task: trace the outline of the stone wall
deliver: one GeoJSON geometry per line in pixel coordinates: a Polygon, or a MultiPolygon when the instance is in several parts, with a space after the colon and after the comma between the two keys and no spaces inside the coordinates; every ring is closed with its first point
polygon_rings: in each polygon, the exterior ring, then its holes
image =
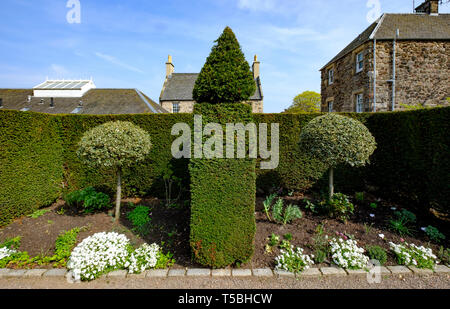
{"type": "MultiPolygon", "coordinates": [[[[180,113],[193,113],[193,109],[194,107],[195,101],[163,101],[162,103],[161,101],[161,106],[170,113],[173,113],[173,103],[177,102],[179,105],[180,109],[180,113]]],[[[253,113],[263,113],[263,101],[249,101],[245,103],[247,104],[251,104],[253,113]]]]}
{"type": "MultiPolygon", "coordinates": [[[[421,105],[429,107],[448,105],[446,98],[450,97],[450,41],[397,41],[396,60],[396,89],[395,110],[405,110],[404,105],[421,105]]],[[[371,40],[356,50],[364,50],[364,68],[362,72],[356,73],[356,61],[355,56],[357,52],[352,52],[321,71],[322,111],[327,111],[327,102],[334,101],[334,111],[341,112],[355,112],[355,94],[362,91],[364,99],[364,111],[373,111],[373,80],[370,75],[373,70],[373,44],[371,40]],[[329,67],[334,67],[334,81],[333,85],[328,85],[328,71],[329,67]]],[[[388,81],[392,79],[392,59],[393,41],[377,41],[376,55],[377,59],[377,78],[376,107],[377,111],[388,111],[392,109],[392,83],[388,81]]]]}

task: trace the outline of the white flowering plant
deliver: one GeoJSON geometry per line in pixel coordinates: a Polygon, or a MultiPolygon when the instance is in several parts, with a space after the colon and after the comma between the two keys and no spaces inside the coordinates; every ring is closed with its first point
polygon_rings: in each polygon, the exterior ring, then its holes
{"type": "Polygon", "coordinates": [[[398,264],[402,265],[413,266],[420,268],[434,269],[437,262],[437,257],[433,254],[432,249],[421,246],[420,247],[413,244],[409,244],[405,242],[404,244],[396,244],[391,242],[389,243],[391,250],[396,254],[398,264]]]}
{"type": "Polygon", "coordinates": [[[275,260],[277,270],[282,270],[295,273],[299,273],[308,269],[314,264],[313,260],[314,256],[305,255],[302,248],[294,248],[294,246],[289,246],[291,247],[281,250],[280,254],[275,260]]]}
{"type": "Polygon", "coordinates": [[[5,259],[3,258],[7,258],[11,256],[16,253],[18,252],[15,250],[10,249],[6,247],[2,247],[1,249],[0,247],[0,260],[5,259]]]}
{"type": "Polygon", "coordinates": [[[136,250],[132,247],[128,238],[124,235],[113,232],[109,233],[104,233],[95,234],[85,239],[73,250],[69,260],[67,266],[72,272],[75,280],[93,280],[104,274],[114,270],[124,269],[128,269],[130,273],[140,273],[148,269],[165,267],[173,261],[170,254],[164,255],[160,247],[156,244],[149,245],[145,244],[136,250]]]}
{"type": "Polygon", "coordinates": [[[366,269],[370,258],[364,255],[365,250],[357,246],[357,242],[352,239],[348,239],[344,240],[341,238],[335,238],[330,241],[331,254],[333,262],[337,265],[345,269],[366,269]]]}

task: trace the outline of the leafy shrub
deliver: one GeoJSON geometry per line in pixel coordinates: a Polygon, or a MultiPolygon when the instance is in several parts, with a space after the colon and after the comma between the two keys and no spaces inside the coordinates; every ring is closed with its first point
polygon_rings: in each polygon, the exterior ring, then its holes
{"type": "Polygon", "coordinates": [[[330,241],[331,253],[332,259],[335,264],[343,268],[348,269],[366,269],[369,259],[368,257],[364,255],[365,250],[357,246],[357,241],[350,239],[344,241],[341,237],[340,239],[334,239],[330,241]]]}
{"type": "Polygon", "coordinates": [[[395,212],[395,216],[400,220],[406,223],[415,223],[416,221],[416,215],[410,211],[409,211],[405,209],[400,210],[402,211],[397,211],[395,212]]]}
{"type": "Polygon", "coordinates": [[[303,214],[302,213],[298,207],[293,205],[288,205],[285,209],[284,206],[284,202],[282,199],[278,199],[275,203],[273,207],[272,214],[273,219],[279,223],[281,223],[285,225],[296,219],[298,219],[302,218],[303,214]]]}
{"type": "Polygon", "coordinates": [[[280,237],[277,235],[273,233],[272,234],[269,238],[269,243],[267,244],[272,247],[277,246],[280,241],[280,237]]]}
{"type": "Polygon", "coordinates": [[[1,244],[0,243],[0,248],[17,249],[20,247],[21,243],[21,236],[16,236],[18,237],[8,239],[6,240],[1,244]]]}
{"type": "Polygon", "coordinates": [[[355,199],[360,202],[364,202],[364,192],[356,192],[355,195],[355,199]]]}
{"type": "Polygon", "coordinates": [[[329,113],[325,115],[318,117],[309,122],[301,131],[299,144],[301,149],[305,150],[313,157],[325,163],[329,168],[329,198],[331,199],[334,193],[334,168],[342,164],[353,166],[364,166],[369,162],[369,158],[374,152],[376,148],[376,144],[375,139],[366,126],[357,120],[333,113],[329,113]]]}
{"type": "Polygon", "coordinates": [[[90,213],[101,210],[111,208],[110,198],[107,194],[100,192],[96,192],[95,187],[88,187],[83,190],[74,191],[66,195],[65,200],[68,205],[72,206],[83,207],[85,213],[90,213]]]}
{"type": "Polygon", "coordinates": [[[337,193],[332,196],[332,198],[322,202],[322,205],[327,211],[330,216],[335,217],[345,222],[349,219],[350,214],[353,214],[354,210],[354,206],[349,200],[347,196],[341,193],[337,193]]]}
{"type": "Polygon", "coordinates": [[[379,261],[381,265],[384,265],[387,261],[387,251],[379,246],[369,246],[367,249],[367,255],[368,255],[370,259],[379,261]]]}
{"type": "Polygon", "coordinates": [[[305,204],[306,202],[305,208],[310,210],[311,212],[315,214],[319,212],[320,207],[319,207],[313,203],[309,200],[306,200],[305,204]]]}
{"type": "Polygon", "coordinates": [[[142,235],[146,235],[148,232],[147,228],[148,224],[152,221],[149,215],[150,211],[150,208],[146,206],[137,206],[135,209],[128,213],[127,217],[131,222],[135,231],[142,235]]]}
{"type": "Polygon", "coordinates": [[[291,241],[293,238],[292,234],[288,233],[289,234],[286,234],[283,236],[286,240],[291,241]]]}
{"type": "Polygon", "coordinates": [[[310,268],[314,264],[313,259],[312,261],[313,256],[309,256],[304,254],[302,248],[295,248],[292,246],[289,248],[281,250],[281,254],[275,259],[276,267],[277,270],[282,270],[294,273],[300,273],[310,268]]]}
{"type": "Polygon", "coordinates": [[[439,242],[446,239],[445,235],[440,232],[439,231],[438,229],[432,226],[428,226],[425,231],[427,235],[432,241],[439,242]]]}
{"type": "Polygon", "coordinates": [[[432,249],[421,246],[419,247],[413,244],[403,243],[405,244],[395,244],[390,241],[390,247],[395,254],[396,255],[398,264],[402,265],[411,266],[415,266],[418,268],[423,268],[434,269],[436,262],[437,257],[433,254],[432,249]]]}

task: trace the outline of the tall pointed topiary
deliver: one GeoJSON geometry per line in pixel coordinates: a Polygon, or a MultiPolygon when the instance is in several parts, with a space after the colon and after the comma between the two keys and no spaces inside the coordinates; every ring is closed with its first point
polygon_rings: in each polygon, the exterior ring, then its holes
{"type": "MultiPolygon", "coordinates": [[[[189,168],[191,179],[191,211],[190,244],[195,262],[208,267],[219,268],[250,261],[254,251],[254,240],[256,228],[255,217],[256,175],[255,170],[256,163],[254,159],[247,158],[236,159],[236,152],[234,158],[223,158],[219,155],[210,159],[202,158],[194,158],[190,160],[189,168]]],[[[194,90],[194,99],[200,103],[194,105],[194,113],[202,116],[204,126],[200,129],[205,130],[205,125],[213,123],[220,124],[225,133],[226,123],[238,123],[247,124],[253,121],[251,105],[240,103],[249,99],[255,90],[255,83],[249,66],[231,29],[227,27],[214,46],[196,83],[194,90]]],[[[197,143],[194,147],[202,148],[197,143]]]]}
{"type": "Polygon", "coordinates": [[[254,93],[256,89],[256,85],[249,64],[246,60],[239,43],[231,29],[226,27],[221,36],[216,40],[211,52],[196,81],[193,91],[193,97],[196,102],[201,103],[239,103],[248,100],[254,93]]]}

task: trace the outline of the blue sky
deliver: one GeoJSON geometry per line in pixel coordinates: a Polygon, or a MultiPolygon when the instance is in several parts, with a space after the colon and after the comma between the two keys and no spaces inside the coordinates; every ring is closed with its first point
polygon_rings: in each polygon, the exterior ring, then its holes
{"type": "MultiPolygon", "coordinates": [[[[306,90],[320,91],[320,68],[369,25],[367,15],[374,10],[372,4],[379,0],[144,0],[81,0],[81,24],[68,24],[66,16],[70,9],[66,7],[67,0],[2,0],[0,15],[0,88],[31,88],[49,78],[79,79],[92,77],[98,88],[138,88],[157,102],[165,76],[165,64],[168,54],[172,55],[176,73],[199,72],[213,44],[226,26],[230,26],[235,33],[250,64],[256,53],[261,61],[261,75],[265,99],[265,112],[281,112],[290,105],[294,96],[306,90]]],[[[381,12],[392,13],[411,13],[413,0],[380,0],[381,12]]],[[[450,13],[450,5],[441,6],[441,12],[450,13]]]]}

